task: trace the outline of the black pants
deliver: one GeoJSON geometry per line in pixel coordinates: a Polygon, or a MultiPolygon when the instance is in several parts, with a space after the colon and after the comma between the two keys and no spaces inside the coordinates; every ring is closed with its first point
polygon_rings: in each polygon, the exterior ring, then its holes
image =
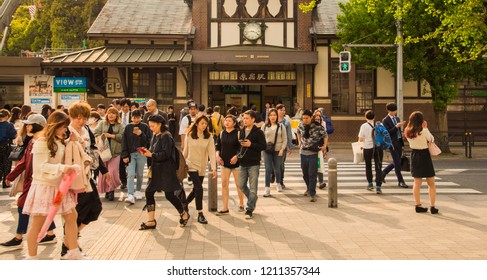
{"type": "Polygon", "coordinates": [[[90,183],[93,190],[92,192],[78,194],[78,203],[76,206],[76,210],[78,214],[77,223],[79,227],[82,223],[86,225],[92,222],[97,220],[102,210],[102,203],[100,199],[96,184],[94,179],[90,179],[90,183]]]}
{"type": "Polygon", "coordinates": [[[404,182],[404,180],[401,173],[401,162],[402,148],[402,144],[399,142],[395,142],[389,149],[389,150],[393,159],[393,163],[391,163],[387,166],[386,166],[382,172],[383,174],[383,178],[385,178],[389,172],[394,168],[395,172],[398,182],[404,182]]]}
{"type": "Polygon", "coordinates": [[[9,144],[5,143],[0,145],[0,177],[2,180],[2,186],[6,188],[5,182],[5,178],[10,172],[12,168],[12,161],[8,158],[10,154],[11,149],[9,144]]]}
{"type": "Polygon", "coordinates": [[[372,164],[372,160],[373,158],[374,162],[376,177],[376,186],[381,186],[382,182],[382,165],[383,151],[380,149],[375,149],[371,148],[373,149],[365,149],[363,150],[364,154],[364,158],[366,170],[366,176],[368,183],[373,183],[372,164]]]}
{"type": "Polygon", "coordinates": [[[123,157],[120,157],[119,170],[119,174],[120,180],[122,185],[125,186],[127,185],[127,176],[126,167],[127,167],[122,158],[123,157]]]}
{"type": "MultiPolygon", "coordinates": [[[[183,211],[183,206],[180,200],[174,193],[175,192],[164,192],[166,198],[175,208],[178,212],[178,213],[182,213],[184,210],[183,211]]],[[[146,205],[155,205],[155,191],[150,191],[146,190],[145,194],[146,198],[146,205]]]]}
{"type": "Polygon", "coordinates": [[[191,203],[192,200],[196,198],[196,210],[202,210],[203,208],[203,189],[202,185],[204,178],[204,176],[199,176],[198,172],[194,171],[190,171],[192,172],[188,172],[189,176],[192,180],[193,184],[193,188],[191,192],[187,197],[187,204],[191,203]]]}

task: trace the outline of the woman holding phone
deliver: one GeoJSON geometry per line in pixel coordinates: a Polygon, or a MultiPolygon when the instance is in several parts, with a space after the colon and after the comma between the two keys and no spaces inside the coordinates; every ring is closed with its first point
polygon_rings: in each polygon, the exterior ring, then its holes
{"type": "Polygon", "coordinates": [[[165,197],[176,209],[180,216],[179,224],[183,228],[187,223],[190,216],[188,212],[184,210],[183,204],[174,193],[182,188],[176,174],[176,151],[175,143],[167,128],[165,119],[160,115],[154,115],[149,117],[148,122],[150,129],[154,135],[151,141],[150,148],[139,147],[138,150],[146,157],[151,158],[151,162],[148,176],[148,184],[146,190],[146,204],[143,209],[147,209],[148,220],[140,225],[139,230],[155,229],[157,226],[157,222],[155,218],[155,209],[156,205],[154,196],[156,191],[164,191],[165,197]]]}

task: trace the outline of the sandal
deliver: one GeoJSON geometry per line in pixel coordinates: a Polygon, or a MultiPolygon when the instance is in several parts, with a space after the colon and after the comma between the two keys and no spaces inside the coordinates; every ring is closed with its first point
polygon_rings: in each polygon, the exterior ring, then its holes
{"type": "Polygon", "coordinates": [[[139,230],[142,230],[155,229],[157,225],[157,221],[155,220],[150,220],[152,221],[147,221],[147,223],[153,223],[155,224],[150,226],[148,225],[144,222],[141,224],[139,230]]]}
{"type": "Polygon", "coordinates": [[[179,224],[180,222],[180,227],[185,227],[189,220],[190,216],[190,215],[187,211],[183,211],[180,215],[180,219],[179,224]]]}

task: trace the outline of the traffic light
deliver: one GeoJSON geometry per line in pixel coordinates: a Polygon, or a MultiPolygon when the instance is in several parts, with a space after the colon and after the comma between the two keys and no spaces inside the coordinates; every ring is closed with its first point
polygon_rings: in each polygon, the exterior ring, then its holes
{"type": "Polygon", "coordinates": [[[349,73],[351,70],[351,53],[348,51],[343,51],[339,53],[339,69],[341,73],[349,73]]]}

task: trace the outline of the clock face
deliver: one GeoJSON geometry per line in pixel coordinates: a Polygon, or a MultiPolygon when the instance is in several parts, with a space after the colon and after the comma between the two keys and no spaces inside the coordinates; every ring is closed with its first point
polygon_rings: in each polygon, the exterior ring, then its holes
{"type": "Polygon", "coordinates": [[[248,23],[245,27],[243,31],[243,34],[246,39],[250,41],[257,41],[262,35],[262,30],[259,24],[254,22],[252,23],[248,23]]]}

